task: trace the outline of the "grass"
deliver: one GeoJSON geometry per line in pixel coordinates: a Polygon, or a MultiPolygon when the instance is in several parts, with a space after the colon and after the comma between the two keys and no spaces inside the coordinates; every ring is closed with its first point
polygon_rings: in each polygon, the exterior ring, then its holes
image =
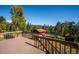
{"type": "Polygon", "coordinates": [[[62,36],[51,34],[47,34],[47,36],[54,37],[58,39],[63,40],[65,38],[62,36]]]}

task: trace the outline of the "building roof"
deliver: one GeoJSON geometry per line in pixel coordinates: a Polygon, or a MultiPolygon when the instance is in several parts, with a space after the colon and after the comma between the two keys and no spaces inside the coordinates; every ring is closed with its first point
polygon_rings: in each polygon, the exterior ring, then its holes
{"type": "Polygon", "coordinates": [[[37,32],[42,33],[46,33],[46,30],[44,29],[36,29],[37,32]]]}

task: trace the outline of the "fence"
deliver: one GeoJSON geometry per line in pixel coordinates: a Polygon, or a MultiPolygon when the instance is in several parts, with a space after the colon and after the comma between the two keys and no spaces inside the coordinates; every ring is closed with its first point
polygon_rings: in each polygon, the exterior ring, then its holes
{"type": "Polygon", "coordinates": [[[0,33],[0,40],[3,39],[8,39],[18,37],[18,35],[22,35],[23,37],[27,37],[27,36],[32,39],[34,40],[34,46],[38,48],[38,49],[42,49],[41,50],[46,52],[48,54],[74,54],[72,53],[77,54],[79,53],[79,44],[74,42],[70,42],[62,40],[57,40],[56,38],[52,38],[39,35],[33,34],[29,34],[23,33],[23,35],[21,31],[18,32],[10,32],[0,33]]]}
{"type": "Polygon", "coordinates": [[[18,35],[22,34],[22,31],[18,31],[16,32],[8,32],[0,33],[0,40],[13,38],[18,37],[18,35]]]}
{"type": "Polygon", "coordinates": [[[78,54],[79,52],[79,44],[78,43],[70,42],[62,40],[58,40],[54,38],[46,37],[38,35],[33,35],[34,43],[35,46],[40,49],[44,51],[48,54],[78,54]]]}

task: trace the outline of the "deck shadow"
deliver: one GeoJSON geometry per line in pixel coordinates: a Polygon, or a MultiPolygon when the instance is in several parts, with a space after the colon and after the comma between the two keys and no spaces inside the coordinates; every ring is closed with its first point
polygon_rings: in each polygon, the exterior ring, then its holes
{"type": "Polygon", "coordinates": [[[34,46],[34,45],[27,42],[24,42],[27,44],[36,48],[42,50],[40,51],[44,51],[42,49],[37,47],[38,46],[34,46]]]}
{"type": "Polygon", "coordinates": [[[27,44],[36,48],[38,48],[32,44],[28,43],[29,42],[24,42],[27,44]]]}

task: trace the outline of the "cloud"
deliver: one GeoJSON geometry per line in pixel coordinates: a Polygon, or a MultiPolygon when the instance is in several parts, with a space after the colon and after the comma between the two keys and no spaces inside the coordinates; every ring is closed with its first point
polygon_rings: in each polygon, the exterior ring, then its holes
{"type": "Polygon", "coordinates": [[[7,20],[7,22],[11,23],[12,21],[11,20],[7,20]]]}

